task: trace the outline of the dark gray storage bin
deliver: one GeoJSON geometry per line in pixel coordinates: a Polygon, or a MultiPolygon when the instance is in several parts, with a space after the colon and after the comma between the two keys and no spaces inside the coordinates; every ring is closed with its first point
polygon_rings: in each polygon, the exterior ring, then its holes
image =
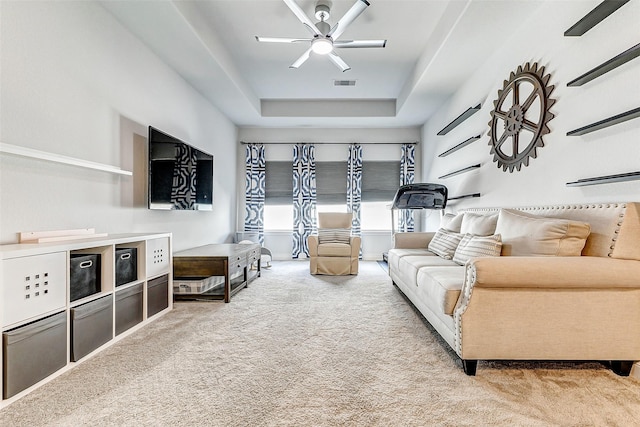
{"type": "Polygon", "coordinates": [[[169,304],[168,301],[168,274],[149,281],[147,287],[147,316],[150,317],[167,308],[169,304]]]}
{"type": "Polygon", "coordinates": [[[117,292],[116,293],[115,312],[116,310],[115,319],[116,336],[139,323],[143,320],[143,284],[141,283],[117,292]]]}
{"type": "Polygon", "coordinates": [[[116,286],[120,286],[137,280],[137,248],[117,248],[115,252],[116,256],[115,263],[115,268],[116,286]]]}
{"type": "Polygon", "coordinates": [[[71,309],[71,361],[77,361],[113,338],[113,297],[110,295],[71,309]]]}
{"type": "Polygon", "coordinates": [[[70,301],[74,301],[91,295],[100,292],[101,270],[101,254],[71,254],[70,259],[70,301]]]}
{"type": "Polygon", "coordinates": [[[67,365],[67,347],[66,343],[67,325],[67,315],[65,311],[3,333],[3,398],[7,399],[31,386],[67,365]]]}

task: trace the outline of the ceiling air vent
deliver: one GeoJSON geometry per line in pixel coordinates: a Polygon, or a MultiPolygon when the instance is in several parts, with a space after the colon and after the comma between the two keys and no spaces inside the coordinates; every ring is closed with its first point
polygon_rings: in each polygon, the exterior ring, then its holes
{"type": "Polygon", "coordinates": [[[356,80],[334,80],[334,86],[355,86],[356,82],[356,80]]]}

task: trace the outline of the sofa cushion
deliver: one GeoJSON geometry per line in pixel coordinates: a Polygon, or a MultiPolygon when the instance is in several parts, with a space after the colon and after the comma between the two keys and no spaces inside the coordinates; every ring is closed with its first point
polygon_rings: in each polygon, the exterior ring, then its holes
{"type": "Polygon", "coordinates": [[[341,243],[327,243],[318,245],[318,256],[326,256],[345,257],[349,257],[351,254],[351,247],[349,244],[341,243]]]}
{"type": "Polygon", "coordinates": [[[498,213],[485,215],[471,212],[465,212],[462,221],[460,229],[460,233],[465,234],[469,234],[481,236],[489,236],[494,234],[498,218],[498,213]]]}
{"type": "Polygon", "coordinates": [[[465,272],[465,268],[457,265],[453,267],[424,267],[419,270],[417,276],[417,281],[418,293],[435,313],[442,313],[448,315],[452,315],[459,297],[464,280],[465,272]]]}
{"type": "Polygon", "coordinates": [[[319,244],[334,243],[339,243],[350,244],[350,229],[338,228],[336,229],[318,229],[318,240],[319,244]]]}
{"type": "Polygon", "coordinates": [[[590,232],[590,225],[584,222],[555,218],[547,218],[507,209],[500,209],[496,230],[496,234],[500,234],[502,238],[502,256],[580,256],[590,232]]]}
{"type": "Polygon", "coordinates": [[[462,234],[453,232],[443,229],[439,229],[434,236],[428,245],[428,249],[437,255],[445,259],[451,260],[462,237],[462,234]]]}
{"type": "Polygon", "coordinates": [[[437,257],[434,253],[425,248],[419,249],[413,249],[395,248],[389,250],[388,255],[388,265],[390,270],[398,271],[399,267],[399,262],[402,257],[414,255],[419,255],[426,256],[437,257]]]}
{"type": "Polygon", "coordinates": [[[476,257],[500,256],[501,252],[502,244],[500,235],[484,236],[476,236],[469,234],[465,234],[457,247],[453,257],[453,261],[460,265],[464,265],[469,259],[476,257]]]}
{"type": "Polygon", "coordinates": [[[458,233],[460,232],[460,230],[464,214],[462,213],[457,214],[449,213],[445,213],[441,218],[440,224],[440,228],[446,229],[446,230],[458,233]]]}
{"type": "Polygon", "coordinates": [[[396,272],[402,279],[406,283],[416,285],[416,277],[420,269],[424,267],[459,267],[453,261],[442,258],[438,256],[405,256],[400,259],[399,263],[399,267],[396,272]]]}

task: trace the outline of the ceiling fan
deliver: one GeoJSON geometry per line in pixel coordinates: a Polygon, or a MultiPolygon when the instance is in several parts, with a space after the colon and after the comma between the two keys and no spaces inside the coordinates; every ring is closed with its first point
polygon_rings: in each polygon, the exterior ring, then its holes
{"type": "Polygon", "coordinates": [[[351,40],[337,41],[338,38],[346,29],[370,4],[367,0],[358,0],[332,28],[326,21],[330,16],[330,2],[319,0],[315,8],[315,17],[320,21],[314,24],[294,0],[283,0],[301,22],[312,34],[312,38],[285,38],[256,36],[257,42],[278,43],[310,43],[310,46],[289,68],[298,68],[309,59],[311,52],[321,55],[326,55],[339,68],[344,72],[351,69],[334,50],[340,48],[384,48],[387,40],[351,40]]]}

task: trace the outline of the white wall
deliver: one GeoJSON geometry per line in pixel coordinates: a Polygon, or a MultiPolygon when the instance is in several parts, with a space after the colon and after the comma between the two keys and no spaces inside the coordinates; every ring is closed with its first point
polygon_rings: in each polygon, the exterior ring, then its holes
{"type": "Polygon", "coordinates": [[[236,221],[237,129],[233,124],[125,29],[96,2],[15,2],[2,0],[1,4],[1,107],[0,142],[7,143],[121,167],[133,171],[133,177],[120,177],[106,173],[7,155],[1,155],[0,243],[14,243],[20,231],[64,229],[94,227],[100,232],[117,233],[121,232],[168,231],[174,233],[174,250],[204,244],[231,240],[236,221]],[[210,212],[149,211],[146,206],[146,142],[148,125],[152,125],[214,155],[214,210],[210,212]]]}
{"type": "MultiPolygon", "coordinates": [[[[240,128],[238,137],[240,141],[271,143],[265,146],[265,157],[271,161],[292,159],[293,144],[299,142],[330,142],[339,144],[316,144],[316,161],[329,161],[346,160],[348,151],[347,144],[355,142],[366,143],[363,147],[363,159],[367,161],[376,161],[400,158],[400,142],[420,142],[420,128],[355,128],[339,129],[327,128],[323,129],[313,128],[240,128]]],[[[391,232],[375,231],[362,231],[362,250],[364,259],[382,259],[382,253],[391,247],[391,232]]],[[[292,232],[275,231],[265,233],[264,246],[271,249],[274,259],[290,259],[292,250],[292,232]]],[[[244,173],[244,145],[240,145],[238,153],[238,206],[237,224],[238,230],[242,230],[244,222],[244,173]]],[[[421,175],[420,168],[421,164],[420,143],[416,149],[416,177],[421,175]]]]}
{"type": "MultiPolygon", "coordinates": [[[[505,35],[507,42],[504,46],[496,46],[495,54],[483,64],[467,64],[478,69],[442,109],[424,125],[422,133],[423,149],[423,181],[447,184],[451,197],[478,192],[483,196],[450,204],[452,210],[473,206],[514,206],[561,203],[636,201],[640,198],[640,181],[583,187],[567,187],[565,183],[584,178],[630,172],[640,170],[640,118],[583,136],[571,137],[565,135],[569,131],[640,106],[640,60],[636,59],[580,87],[566,87],[568,82],[638,43],[638,20],[640,16],[640,2],[630,2],[581,37],[564,37],[563,33],[601,1],[588,2],[546,2],[530,17],[523,17],[523,26],[516,33],[505,35]],[[538,156],[520,171],[504,172],[492,160],[487,133],[493,102],[509,73],[527,62],[539,62],[551,75],[550,84],[555,85],[551,97],[558,100],[551,110],[556,116],[549,124],[551,132],[543,138],[545,146],[538,149],[538,156]],[[437,132],[458,115],[482,99],[482,110],[445,136],[436,136],[437,132]],[[437,155],[479,132],[483,135],[481,139],[443,159],[437,155]],[[477,163],[483,164],[480,169],[443,180],[436,179],[445,174],[477,163]]],[[[427,228],[437,227],[437,221],[429,221],[427,228]]]]}

